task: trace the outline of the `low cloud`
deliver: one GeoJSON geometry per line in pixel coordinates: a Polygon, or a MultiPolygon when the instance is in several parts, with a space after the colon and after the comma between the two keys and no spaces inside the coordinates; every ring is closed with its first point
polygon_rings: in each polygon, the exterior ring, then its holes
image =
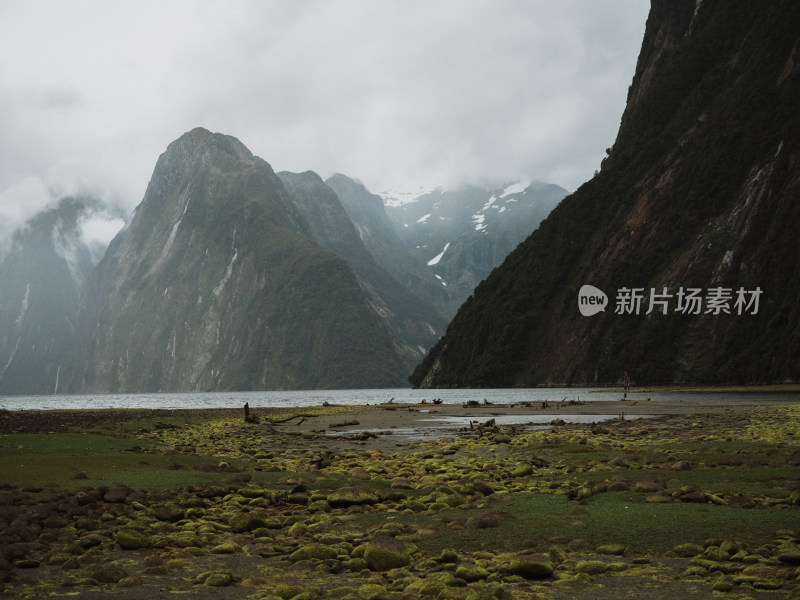
{"type": "Polygon", "coordinates": [[[81,238],[84,244],[92,251],[94,255],[103,253],[117,233],[124,227],[125,222],[122,218],[113,216],[106,213],[94,213],[79,221],[79,229],[81,238]]]}
{"type": "Polygon", "coordinates": [[[156,160],[170,142],[197,126],[235,136],[278,170],[316,170],[323,178],[337,171],[361,179],[370,190],[454,184],[468,180],[508,180],[530,178],[556,183],[572,190],[591,177],[615,137],[643,34],[649,4],[638,0],[588,1],[499,0],[492,2],[361,0],[285,2],[281,0],[241,0],[234,3],[78,0],[68,3],[7,0],[0,7],[0,236],[60,193],[90,187],[130,211],[142,198],[156,160]]]}

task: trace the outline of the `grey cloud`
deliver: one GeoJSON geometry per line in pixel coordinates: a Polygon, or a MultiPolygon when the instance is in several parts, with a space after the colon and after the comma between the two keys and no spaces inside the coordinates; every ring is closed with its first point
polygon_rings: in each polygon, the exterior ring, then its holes
{"type": "Polygon", "coordinates": [[[28,180],[37,177],[45,190],[96,186],[131,208],[140,201],[156,159],[170,141],[197,125],[236,136],[278,170],[314,170],[325,176],[338,171],[361,179],[374,192],[387,187],[447,184],[469,179],[537,178],[573,189],[592,175],[616,133],[643,34],[648,4],[639,0],[491,1],[416,0],[262,1],[163,3],[149,0],[50,2],[8,0],[0,6],[0,124],[6,133],[0,140],[0,204],[0,214],[24,211],[15,205],[25,189],[34,196],[41,191],[28,180]]]}

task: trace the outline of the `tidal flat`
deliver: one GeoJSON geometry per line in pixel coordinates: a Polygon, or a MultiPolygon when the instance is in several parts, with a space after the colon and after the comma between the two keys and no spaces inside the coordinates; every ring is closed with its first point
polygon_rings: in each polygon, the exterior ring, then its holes
{"type": "Polygon", "coordinates": [[[242,408],[169,411],[150,410],[0,411],[0,595],[13,598],[115,598],[126,600],[174,597],[237,599],[438,599],[800,598],[800,402],[781,393],[757,402],[732,402],[717,394],[700,402],[688,397],[652,403],[644,397],[622,401],[460,405],[388,403],[370,406],[329,406],[251,410],[247,421],[242,408]]]}

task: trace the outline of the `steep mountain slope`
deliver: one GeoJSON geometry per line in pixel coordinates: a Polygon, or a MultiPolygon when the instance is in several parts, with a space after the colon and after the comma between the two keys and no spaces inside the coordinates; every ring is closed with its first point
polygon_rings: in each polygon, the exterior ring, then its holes
{"type": "Polygon", "coordinates": [[[60,369],[70,355],[72,338],[77,320],[82,286],[99,257],[93,248],[82,238],[81,225],[90,215],[102,208],[95,198],[61,198],[54,206],[44,210],[14,233],[10,251],[0,263],[0,386],[0,394],[33,394],[52,393],[57,389],[60,369]]]}
{"type": "Polygon", "coordinates": [[[382,197],[371,193],[360,183],[342,174],[335,174],[324,182],[334,190],[363,243],[379,264],[412,293],[430,303],[440,312],[448,317],[452,317],[455,311],[452,306],[457,300],[449,289],[436,279],[433,271],[408,245],[398,234],[397,225],[388,217],[382,197]]]}
{"type": "Polygon", "coordinates": [[[424,194],[411,202],[392,204],[387,207],[388,215],[395,223],[401,238],[434,273],[441,286],[448,290],[450,300],[445,313],[451,316],[473,291],[476,285],[504,260],[511,251],[533,231],[567,193],[563,188],[552,184],[522,182],[496,187],[464,186],[458,189],[446,191],[438,190],[424,194]]]}
{"type": "Polygon", "coordinates": [[[674,0],[654,0],[628,101],[615,143],[599,174],[562,202],[526,241],[476,291],[456,315],[444,337],[411,376],[416,386],[504,386],[552,383],[601,383],[618,381],[626,372],[639,383],[709,383],[768,382],[800,379],[800,286],[795,275],[800,271],[800,247],[796,242],[800,207],[800,4],[787,0],[766,3],[674,0]],[[608,295],[606,310],[587,317],[579,312],[579,291],[589,283],[608,295]],[[686,294],[697,289],[700,305],[690,305],[686,294]],[[642,296],[640,306],[626,301],[634,291],[642,296]]]}
{"type": "Polygon", "coordinates": [[[158,161],[144,197],[126,230],[119,234],[89,280],[79,331],[79,350],[70,372],[72,391],[154,391],[365,387],[399,385],[405,364],[391,331],[362,289],[352,268],[343,260],[314,242],[312,227],[271,167],[236,139],[197,128],[172,143],[158,161]]]}
{"type": "Polygon", "coordinates": [[[446,322],[431,305],[427,304],[404,287],[385,269],[374,258],[365,245],[334,190],[325,183],[316,173],[310,172],[299,174],[280,172],[279,176],[299,211],[309,224],[312,237],[323,248],[342,258],[351,266],[374,309],[387,323],[394,333],[404,357],[409,360],[409,368],[424,356],[425,352],[438,338],[446,327],[446,322]]]}

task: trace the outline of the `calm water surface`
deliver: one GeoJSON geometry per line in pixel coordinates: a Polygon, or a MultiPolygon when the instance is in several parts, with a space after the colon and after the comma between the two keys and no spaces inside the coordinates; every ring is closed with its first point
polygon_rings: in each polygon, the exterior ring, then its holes
{"type": "MultiPolygon", "coordinates": [[[[118,408],[177,409],[238,408],[247,403],[253,408],[318,406],[324,403],[343,405],[360,405],[379,404],[392,400],[396,403],[420,403],[424,398],[429,402],[440,398],[444,404],[461,404],[468,401],[502,403],[578,401],[618,401],[621,395],[596,388],[475,389],[448,389],[418,390],[407,388],[394,389],[324,390],[242,392],[127,394],[52,395],[46,396],[12,396],[0,397],[0,409],[15,410],[86,409],[118,408]]],[[[721,393],[684,393],[647,393],[631,394],[631,398],[643,398],[662,399],[717,396],[721,393]]],[[[754,392],[725,394],[726,401],[756,401],[760,398],[774,398],[774,394],[754,392]]],[[[800,401],[800,394],[795,395],[800,401]]]]}

